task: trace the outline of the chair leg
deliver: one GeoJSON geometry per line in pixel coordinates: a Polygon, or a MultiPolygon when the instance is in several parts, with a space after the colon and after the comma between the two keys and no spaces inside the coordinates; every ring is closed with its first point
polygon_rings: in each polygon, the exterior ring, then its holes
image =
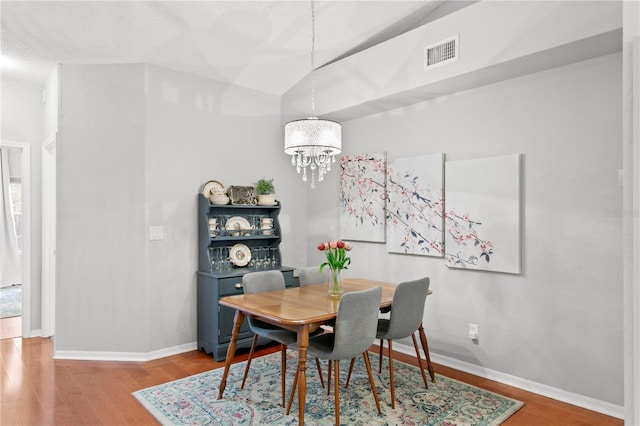
{"type": "Polygon", "coordinates": [[[382,414],[379,400],[377,392],[372,373],[372,371],[369,357],[367,352],[365,351],[363,354],[365,363],[367,370],[372,391],[378,412],[378,414],[382,414]]]}
{"type": "Polygon", "coordinates": [[[286,346],[283,344],[281,344],[281,376],[282,398],[282,407],[285,407],[286,387],[286,346]]]}
{"type": "Polygon", "coordinates": [[[286,412],[287,415],[289,415],[292,404],[293,399],[297,389],[298,379],[298,372],[296,369],[296,373],[294,377],[294,380],[292,388],[287,407],[286,412]]]}
{"type": "Polygon", "coordinates": [[[328,362],[328,366],[327,385],[327,395],[330,395],[331,384],[331,380],[332,368],[333,364],[330,359],[328,362]]]}
{"type": "Polygon", "coordinates": [[[351,374],[352,376],[352,371],[354,366],[355,360],[355,358],[352,358],[350,364],[349,371],[348,369],[348,374],[346,382],[345,387],[348,387],[350,380],[351,374]]]}
{"type": "Polygon", "coordinates": [[[419,366],[425,386],[426,389],[428,389],[428,383],[427,378],[425,372],[425,367],[419,351],[417,340],[415,336],[415,332],[414,334],[413,332],[412,337],[415,351],[419,366]]]}
{"type": "Polygon", "coordinates": [[[315,359],[318,372],[322,387],[324,388],[325,386],[321,368],[321,365],[319,359],[316,357],[315,359]]]}
{"type": "Polygon", "coordinates": [[[391,398],[391,405],[392,409],[395,409],[395,393],[394,372],[393,363],[392,344],[392,340],[388,338],[388,347],[389,369],[390,384],[391,398]]]}
{"type": "Polygon", "coordinates": [[[379,350],[379,373],[381,373],[382,369],[382,364],[383,350],[384,340],[382,339],[380,339],[379,350]]]}
{"type": "Polygon", "coordinates": [[[336,426],[340,426],[340,420],[339,397],[339,360],[333,360],[334,366],[334,388],[335,414],[336,426]]]}
{"type": "Polygon", "coordinates": [[[431,382],[435,382],[435,372],[431,362],[427,339],[424,330],[422,322],[418,328],[421,341],[425,355],[427,363],[427,367],[431,378],[431,382]]]}
{"type": "Polygon", "coordinates": [[[254,335],[247,362],[245,369],[241,386],[241,389],[243,389],[245,385],[245,383],[251,363],[252,358],[258,338],[258,334],[254,334],[254,335]]]}

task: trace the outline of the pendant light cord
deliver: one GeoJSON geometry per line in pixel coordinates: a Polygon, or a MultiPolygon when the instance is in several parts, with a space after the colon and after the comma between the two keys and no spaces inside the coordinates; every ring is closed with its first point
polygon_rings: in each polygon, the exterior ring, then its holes
{"type": "Polygon", "coordinates": [[[311,0],[311,56],[310,54],[311,62],[311,112],[312,112],[311,116],[315,118],[315,80],[314,76],[315,72],[314,56],[315,52],[315,11],[314,0],[311,0]]]}

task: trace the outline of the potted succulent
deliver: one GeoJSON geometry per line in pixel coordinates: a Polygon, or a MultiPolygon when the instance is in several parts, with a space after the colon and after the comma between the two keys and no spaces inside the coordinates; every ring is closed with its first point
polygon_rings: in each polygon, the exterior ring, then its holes
{"type": "Polygon", "coordinates": [[[255,185],[255,192],[258,200],[258,204],[266,205],[270,205],[275,204],[275,190],[273,182],[273,179],[269,179],[263,178],[258,181],[255,185]]]}

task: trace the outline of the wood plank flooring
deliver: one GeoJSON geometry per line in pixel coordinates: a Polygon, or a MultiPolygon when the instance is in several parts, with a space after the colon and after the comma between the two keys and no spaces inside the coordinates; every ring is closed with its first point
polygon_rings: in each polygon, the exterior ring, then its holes
{"type": "MultiPolygon", "coordinates": [[[[0,375],[1,387],[0,424],[4,426],[39,425],[151,425],[158,424],[150,413],[146,411],[130,393],[137,390],[224,366],[223,362],[215,362],[212,357],[201,352],[193,351],[149,362],[111,362],[52,360],[53,344],[50,339],[38,338],[25,339],[14,338],[0,340],[1,368],[0,375]]],[[[534,425],[611,425],[622,426],[624,421],[617,419],[455,370],[435,364],[437,373],[526,402],[525,406],[503,424],[507,426],[534,425]]],[[[417,363],[414,357],[397,353],[397,359],[413,364],[417,363]]],[[[277,351],[278,345],[259,349],[257,356],[277,351]]],[[[236,356],[236,361],[244,360],[248,355],[244,352],[236,356]]]]}
{"type": "Polygon", "coordinates": [[[22,319],[21,315],[16,317],[4,318],[0,319],[0,339],[14,338],[22,336],[22,319]]]}

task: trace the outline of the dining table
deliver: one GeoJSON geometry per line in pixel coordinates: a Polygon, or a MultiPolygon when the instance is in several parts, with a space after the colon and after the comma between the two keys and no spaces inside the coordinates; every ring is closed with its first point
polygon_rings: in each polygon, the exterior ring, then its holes
{"type": "MultiPolygon", "coordinates": [[[[298,359],[298,417],[300,426],[304,424],[304,416],[306,396],[306,370],[309,336],[321,326],[330,322],[336,318],[340,299],[329,295],[326,283],[256,293],[227,296],[219,299],[218,303],[235,310],[234,323],[231,340],[227,352],[223,374],[217,399],[222,399],[227,382],[228,373],[235,354],[237,337],[246,315],[297,333],[298,359]]],[[[374,287],[382,287],[382,294],[380,308],[383,312],[391,306],[396,284],[366,279],[346,278],[343,282],[344,293],[368,289],[374,287]]],[[[435,381],[435,374],[431,365],[426,337],[421,323],[419,330],[421,343],[426,357],[428,370],[432,380],[435,381]]]]}

